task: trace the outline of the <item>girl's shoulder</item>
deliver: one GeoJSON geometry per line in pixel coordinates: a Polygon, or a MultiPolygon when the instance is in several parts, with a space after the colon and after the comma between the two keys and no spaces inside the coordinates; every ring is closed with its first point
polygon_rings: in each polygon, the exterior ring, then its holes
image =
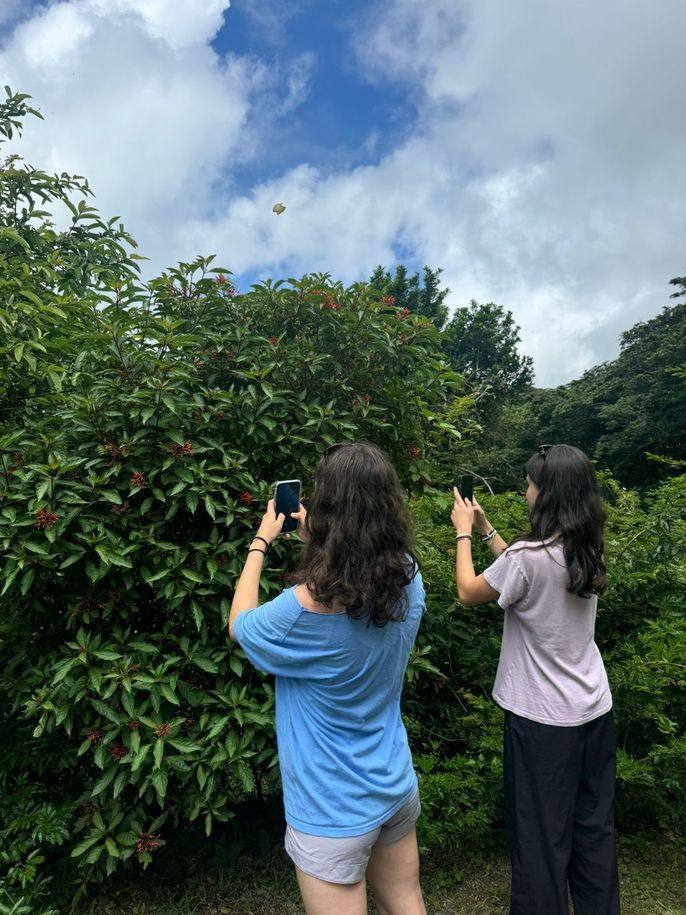
{"type": "Polygon", "coordinates": [[[563,544],[560,537],[552,537],[545,540],[517,540],[506,548],[505,552],[509,554],[520,552],[525,552],[528,554],[542,553],[544,554],[551,551],[562,550],[563,544]]]}

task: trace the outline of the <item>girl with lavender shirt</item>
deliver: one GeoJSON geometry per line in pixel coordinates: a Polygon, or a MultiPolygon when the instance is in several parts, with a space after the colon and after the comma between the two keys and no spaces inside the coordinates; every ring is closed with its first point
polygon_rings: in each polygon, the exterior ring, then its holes
{"type": "Polygon", "coordinates": [[[615,915],[620,912],[614,831],[615,745],[611,695],[603,662],[594,638],[597,598],[607,583],[602,544],[605,516],[594,468],[584,453],[568,445],[541,446],[527,463],[527,500],[531,530],[508,546],[489,522],[477,500],[463,500],[456,488],[451,520],[457,532],[456,579],[460,602],[468,606],[496,600],[504,611],[503,639],[492,697],[504,710],[504,781],[506,822],[512,869],[510,915],[568,915],[568,890],[572,897],[575,915],[615,915]],[[482,574],[476,576],[471,558],[471,536],[474,527],[497,558],[482,574]]]}

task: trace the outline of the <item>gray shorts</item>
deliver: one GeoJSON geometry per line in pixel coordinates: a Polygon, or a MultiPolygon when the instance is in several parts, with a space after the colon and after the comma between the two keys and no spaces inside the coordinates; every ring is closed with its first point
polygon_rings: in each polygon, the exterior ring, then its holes
{"type": "Polygon", "coordinates": [[[288,825],[285,838],[285,849],[297,867],[306,874],[330,883],[341,884],[354,884],[363,879],[374,845],[390,845],[402,838],[414,827],[421,809],[418,791],[385,823],[370,832],[360,835],[348,837],[320,837],[301,832],[288,825]]]}

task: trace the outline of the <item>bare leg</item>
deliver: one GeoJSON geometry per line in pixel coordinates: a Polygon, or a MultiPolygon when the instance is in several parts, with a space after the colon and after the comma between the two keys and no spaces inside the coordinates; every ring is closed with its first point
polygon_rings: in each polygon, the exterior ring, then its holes
{"type": "Polygon", "coordinates": [[[338,884],[330,883],[304,873],[296,865],[296,874],[300,890],[307,915],[367,915],[366,881],[362,880],[355,884],[338,884]]]}
{"type": "Polygon", "coordinates": [[[374,845],[367,871],[367,877],[374,892],[374,898],[379,915],[426,915],[419,879],[419,861],[415,828],[391,845],[374,845]]]}

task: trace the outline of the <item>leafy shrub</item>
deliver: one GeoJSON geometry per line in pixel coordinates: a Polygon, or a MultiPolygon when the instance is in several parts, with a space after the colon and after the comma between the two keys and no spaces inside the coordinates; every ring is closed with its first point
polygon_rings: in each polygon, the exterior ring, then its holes
{"type": "MultiPolygon", "coordinates": [[[[686,625],[684,621],[686,582],[686,475],[667,481],[643,499],[604,475],[609,517],[606,539],[610,585],[600,599],[596,635],[606,665],[613,694],[618,737],[618,824],[626,830],[655,824],[681,835],[686,817],[683,786],[686,782],[686,712],[683,699],[686,676],[686,625]]],[[[405,700],[412,745],[419,752],[418,767],[424,774],[422,791],[432,820],[423,826],[425,844],[463,844],[468,836],[485,842],[483,828],[500,820],[500,789],[493,777],[499,765],[484,752],[483,741],[495,751],[499,751],[501,716],[489,697],[498,660],[503,612],[494,604],[471,608],[459,606],[454,589],[454,534],[448,520],[452,498],[447,494],[423,496],[413,501],[424,577],[427,583],[427,616],[417,643],[432,668],[411,682],[405,700]]],[[[491,520],[507,540],[527,527],[523,495],[507,494],[478,496],[491,520]]],[[[480,571],[493,560],[489,552],[477,541],[475,545],[475,568],[480,571]]]]}
{"type": "MultiPolygon", "coordinates": [[[[169,271],[144,287],[137,279],[134,262],[100,219],[71,203],[67,190],[85,192],[85,186],[62,179],[59,185],[26,169],[21,174],[25,194],[68,205],[74,220],[66,235],[55,232],[43,211],[32,210],[2,236],[2,251],[16,284],[3,313],[13,363],[3,370],[4,422],[0,436],[0,540],[3,558],[0,633],[0,698],[4,728],[14,730],[35,766],[16,765],[4,773],[11,810],[2,831],[13,852],[4,862],[7,888],[36,879],[48,847],[64,844],[86,881],[100,879],[131,859],[147,864],[169,830],[200,817],[208,834],[246,797],[270,794],[278,788],[271,682],[249,669],[239,648],[228,644],[226,622],[234,582],[275,478],[300,476],[307,481],[320,454],[330,443],[365,437],[390,450],[406,484],[422,490],[441,471],[441,457],[460,432],[445,416],[460,379],[441,361],[432,323],[372,297],[361,283],[346,289],[323,275],[260,285],[238,296],[228,273],[204,257],[169,271]],[[43,275],[40,306],[23,278],[43,275]],[[25,720],[34,722],[31,737],[22,728],[25,720]],[[38,782],[41,795],[24,795],[38,782]]],[[[275,544],[263,584],[268,595],[284,586],[293,546],[286,541],[275,544]]],[[[17,163],[11,161],[3,208],[9,214],[17,163]]],[[[21,115],[23,98],[9,98],[21,115]]]]}

